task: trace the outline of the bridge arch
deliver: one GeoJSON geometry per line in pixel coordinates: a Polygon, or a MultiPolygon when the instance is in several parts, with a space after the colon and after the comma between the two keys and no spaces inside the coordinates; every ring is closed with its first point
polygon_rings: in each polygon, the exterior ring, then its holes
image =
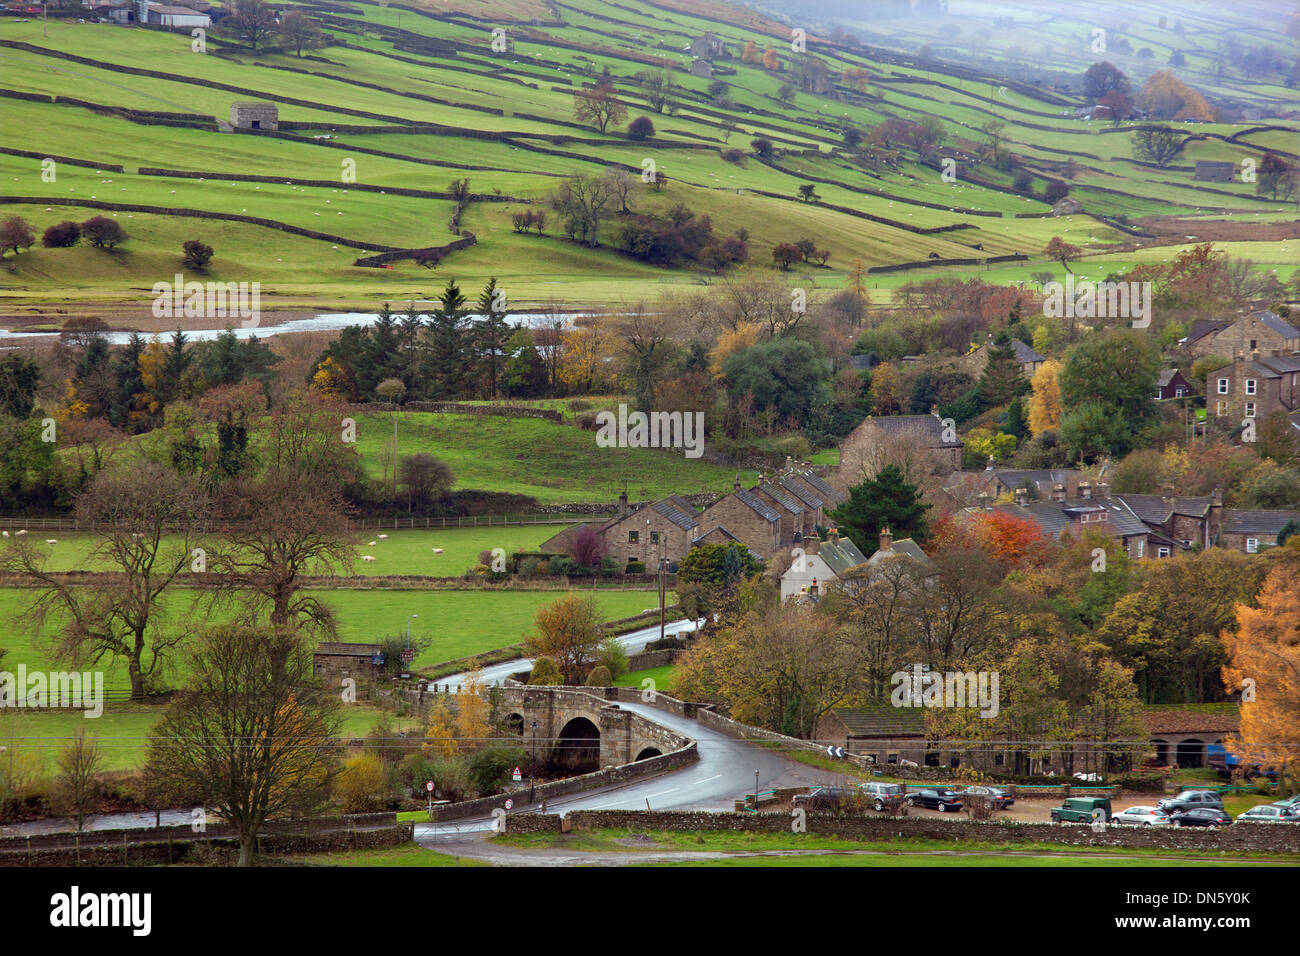
{"type": "Polygon", "coordinates": [[[565,723],[558,734],[552,754],[552,762],[558,767],[572,773],[580,773],[594,771],[600,769],[601,737],[599,728],[588,717],[578,716],[572,718],[565,723]]]}
{"type": "Polygon", "coordinates": [[[663,753],[656,747],[650,746],[652,747],[646,747],[639,752],[635,758],[636,761],[640,761],[661,755],[663,753]]]}

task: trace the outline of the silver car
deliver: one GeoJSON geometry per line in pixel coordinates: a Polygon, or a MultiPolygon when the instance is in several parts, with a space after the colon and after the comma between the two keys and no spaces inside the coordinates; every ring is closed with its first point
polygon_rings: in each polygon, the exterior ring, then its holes
{"type": "Polygon", "coordinates": [[[1300,822],[1300,810],[1289,808],[1279,807],[1275,805],[1258,805],[1243,813],[1237,818],[1238,822],[1300,822]]]}
{"type": "Polygon", "coordinates": [[[1147,806],[1135,806],[1117,812],[1112,819],[1112,824],[1148,827],[1153,826],[1169,826],[1172,822],[1165,812],[1157,807],[1147,806]]]}

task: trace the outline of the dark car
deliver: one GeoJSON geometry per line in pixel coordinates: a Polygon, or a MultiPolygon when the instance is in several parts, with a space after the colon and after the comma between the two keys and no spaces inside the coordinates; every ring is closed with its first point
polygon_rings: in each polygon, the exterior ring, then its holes
{"type": "Polygon", "coordinates": [[[939,810],[940,812],[961,810],[963,805],[959,794],[949,788],[926,788],[907,794],[907,804],[911,807],[917,806],[939,810]]]}
{"type": "Polygon", "coordinates": [[[1172,825],[1176,827],[1184,827],[1199,826],[1213,829],[1222,826],[1226,826],[1232,824],[1232,819],[1222,808],[1196,808],[1173,813],[1171,817],[1172,825]]]}
{"type": "Polygon", "coordinates": [[[999,810],[1006,809],[1014,804],[1015,800],[1011,793],[1003,788],[987,786],[970,786],[961,791],[962,797],[981,798],[989,800],[993,808],[999,810]]]}
{"type": "Polygon", "coordinates": [[[1223,809],[1222,798],[1216,791],[1196,791],[1183,791],[1175,797],[1170,797],[1159,800],[1157,804],[1158,808],[1171,815],[1180,811],[1198,809],[1223,809]]]}

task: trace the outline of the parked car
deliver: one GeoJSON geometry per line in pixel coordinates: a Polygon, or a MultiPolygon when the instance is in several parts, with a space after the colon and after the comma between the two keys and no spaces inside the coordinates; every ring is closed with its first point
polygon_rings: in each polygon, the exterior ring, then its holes
{"type": "Polygon", "coordinates": [[[1176,812],[1171,815],[1172,825],[1176,827],[1187,827],[1198,826],[1213,829],[1232,824],[1232,818],[1221,808],[1204,807],[1176,812]]]}
{"type": "Polygon", "coordinates": [[[859,785],[867,799],[876,811],[882,812],[886,809],[896,809],[902,805],[904,797],[902,785],[893,783],[875,782],[868,782],[859,785]]]}
{"type": "Polygon", "coordinates": [[[949,788],[941,787],[936,787],[918,790],[907,794],[907,803],[909,807],[919,806],[939,810],[940,812],[961,810],[963,805],[959,794],[949,788]]]}
{"type": "Polygon", "coordinates": [[[1294,809],[1300,809],[1300,794],[1295,795],[1285,799],[1273,802],[1272,806],[1294,809]]]}
{"type": "Polygon", "coordinates": [[[1237,816],[1237,822],[1300,822],[1300,808],[1280,807],[1273,805],[1258,805],[1237,816]]]}
{"type": "Polygon", "coordinates": [[[1149,827],[1154,826],[1169,826],[1171,821],[1168,815],[1157,807],[1147,806],[1136,806],[1127,808],[1115,814],[1111,821],[1117,825],[1125,825],[1149,827]]]}
{"type": "Polygon", "coordinates": [[[1171,815],[1179,811],[1195,809],[1223,809],[1222,797],[1215,791],[1185,791],[1175,796],[1162,799],[1158,801],[1157,806],[1171,815]]]}
{"type": "Polygon", "coordinates": [[[1002,810],[1012,806],[1015,802],[1014,796],[1008,791],[1002,788],[987,786],[969,786],[960,792],[960,796],[981,797],[990,801],[994,809],[1002,810]]]}
{"type": "Polygon", "coordinates": [[[1109,798],[1101,797],[1076,797],[1065,799],[1062,806],[1051,811],[1051,819],[1053,823],[1071,822],[1090,823],[1097,819],[1108,822],[1113,815],[1109,798]],[[1094,815],[1096,811],[1100,811],[1099,815],[1094,815]]]}

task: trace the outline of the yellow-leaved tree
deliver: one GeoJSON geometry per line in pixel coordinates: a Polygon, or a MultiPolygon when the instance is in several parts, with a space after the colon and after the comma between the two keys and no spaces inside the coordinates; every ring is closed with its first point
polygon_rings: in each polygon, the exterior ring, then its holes
{"type": "Polygon", "coordinates": [[[479,672],[471,672],[455,694],[456,714],[454,723],[459,749],[464,753],[473,753],[485,746],[490,733],[489,718],[490,705],[486,695],[485,686],[479,672]]]}
{"type": "Polygon", "coordinates": [[[1237,634],[1224,630],[1222,637],[1230,662],[1222,669],[1226,689],[1241,693],[1241,728],[1224,742],[1227,748],[1243,757],[1243,762],[1277,768],[1284,791],[1296,778],[1297,757],[1300,753],[1300,723],[1295,719],[1300,712],[1300,570],[1293,561],[1271,570],[1257,598],[1257,608],[1242,603],[1236,607],[1237,634]]]}
{"type": "Polygon", "coordinates": [[[456,727],[445,698],[438,698],[433,705],[430,712],[425,741],[422,747],[422,751],[426,757],[447,759],[456,756],[459,750],[456,738],[456,727]]]}
{"type": "Polygon", "coordinates": [[[1032,434],[1036,436],[1043,432],[1056,429],[1059,425],[1062,412],[1060,387],[1058,377],[1062,367],[1060,363],[1049,359],[1040,366],[1031,379],[1032,394],[1029,405],[1029,424],[1032,434]]]}

